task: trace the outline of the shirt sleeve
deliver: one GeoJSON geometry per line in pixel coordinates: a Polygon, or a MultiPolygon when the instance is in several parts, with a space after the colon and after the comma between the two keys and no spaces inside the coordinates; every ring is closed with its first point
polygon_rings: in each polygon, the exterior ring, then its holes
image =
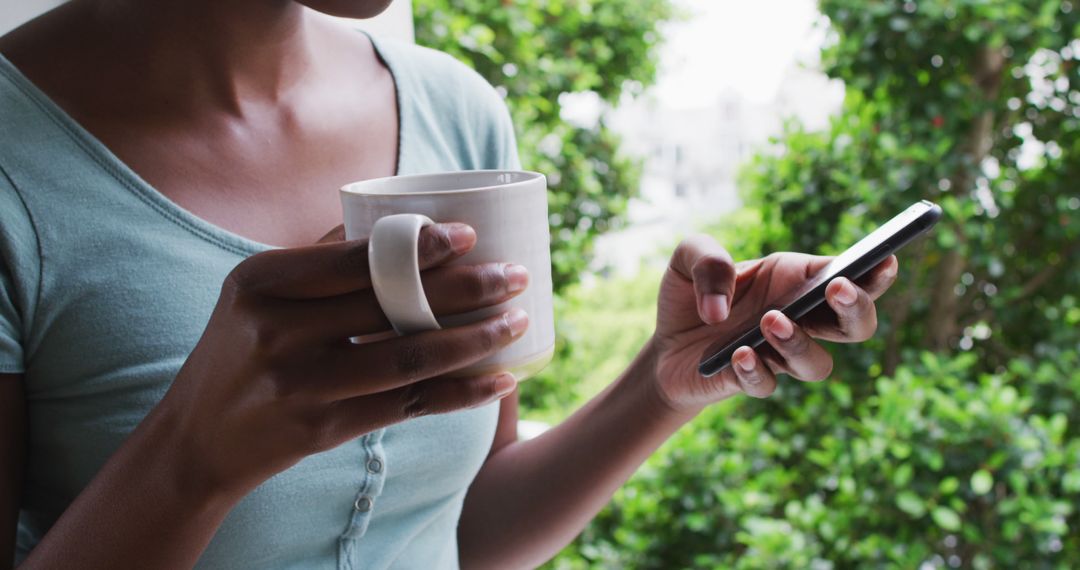
{"type": "Polygon", "coordinates": [[[516,139],[515,130],[511,115],[504,100],[492,88],[491,93],[495,99],[490,103],[493,108],[492,132],[490,136],[491,143],[490,148],[494,155],[491,159],[494,168],[508,170],[522,170],[516,139]]]}
{"type": "Polygon", "coordinates": [[[442,71],[452,75],[445,83],[456,83],[458,90],[455,97],[432,98],[434,103],[457,108],[446,115],[459,117],[454,124],[448,126],[448,130],[457,132],[452,138],[461,141],[457,148],[468,158],[463,159],[471,168],[501,170],[521,170],[513,120],[506,103],[498,90],[474,70],[450,56],[438,53],[449,62],[442,71]]]}
{"type": "Polygon", "coordinates": [[[421,136],[427,139],[423,144],[412,143],[411,152],[425,172],[445,170],[521,170],[513,121],[499,90],[473,69],[447,53],[417,45],[377,39],[376,46],[394,75],[398,90],[404,145],[410,145],[409,137],[421,136]]]}
{"type": "Polygon", "coordinates": [[[26,336],[38,289],[39,273],[37,238],[30,216],[23,201],[1,168],[0,171],[0,373],[22,373],[26,371],[26,336]]]}
{"type": "Polygon", "coordinates": [[[463,71],[461,78],[466,85],[464,89],[470,110],[467,124],[478,131],[473,133],[473,138],[479,145],[481,168],[501,170],[521,170],[521,165],[516,140],[515,129],[509,109],[499,91],[473,70],[460,64],[463,71]]]}
{"type": "Polygon", "coordinates": [[[21,327],[21,320],[14,305],[11,292],[13,288],[7,267],[0,266],[0,373],[20,373],[25,371],[20,331],[21,327]]]}

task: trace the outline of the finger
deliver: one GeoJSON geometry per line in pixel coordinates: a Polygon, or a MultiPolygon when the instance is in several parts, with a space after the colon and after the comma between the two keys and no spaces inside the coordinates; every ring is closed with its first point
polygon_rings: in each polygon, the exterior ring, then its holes
{"type": "Polygon", "coordinates": [[[422,274],[423,285],[430,305],[434,313],[438,315],[456,314],[470,311],[504,302],[524,291],[529,283],[529,273],[525,267],[517,264],[497,263],[490,263],[480,265],[445,267],[438,267],[427,271],[422,274]]]}
{"type": "Polygon", "coordinates": [[[895,255],[891,255],[865,275],[859,279],[857,284],[868,294],[871,300],[876,300],[890,288],[896,280],[898,272],[898,261],[895,255]]]}
{"type": "Polygon", "coordinates": [[[755,353],[752,348],[744,346],[736,350],[732,357],[732,368],[738,382],[742,389],[747,395],[757,398],[767,397],[773,393],[778,385],[774,374],[755,353]]]}
{"type": "Polygon", "coordinates": [[[818,275],[818,273],[827,268],[830,263],[836,259],[832,256],[813,255],[794,252],[783,252],[781,255],[787,256],[791,259],[796,260],[804,264],[804,279],[809,280],[818,275]]]}
{"type": "MultiPolygon", "coordinates": [[[[339,295],[371,287],[370,280],[366,239],[341,242],[326,243],[303,247],[273,250],[257,254],[240,263],[230,274],[227,283],[243,291],[259,295],[281,298],[313,298],[339,295]]],[[[419,264],[421,270],[441,264],[468,251],[475,245],[476,235],[472,228],[464,224],[437,224],[421,229],[418,242],[419,264]]]]}
{"type": "MultiPolygon", "coordinates": [[[[493,306],[507,301],[523,291],[528,283],[528,273],[522,265],[491,263],[470,266],[440,267],[423,272],[422,277],[432,311],[437,316],[454,315],[493,306]]],[[[390,330],[391,326],[371,289],[343,295],[319,299],[291,301],[276,304],[273,309],[276,322],[286,323],[305,339],[336,342],[355,336],[364,336],[390,330]]]]}
{"type": "Polygon", "coordinates": [[[736,274],[735,265],[729,253],[711,236],[700,234],[683,240],[675,250],[670,264],[670,268],[693,284],[698,313],[703,322],[713,324],[724,321],[730,313],[736,274]]]}
{"type": "Polygon", "coordinates": [[[393,332],[391,325],[371,289],[336,296],[315,299],[285,300],[274,303],[264,309],[269,316],[268,320],[289,331],[299,341],[336,343],[345,342],[352,337],[360,337],[388,331],[393,332]]]}
{"type": "Polygon", "coordinates": [[[819,381],[828,377],[832,370],[833,363],[831,355],[811,338],[804,330],[779,311],[774,310],[766,313],[760,324],[761,329],[770,346],[775,350],[779,358],[775,363],[774,371],[783,371],[796,378],[805,381],[819,381]]]}
{"type": "Polygon", "coordinates": [[[877,327],[876,308],[868,293],[845,278],[835,278],[826,288],[826,301],[833,313],[832,318],[818,318],[808,319],[804,324],[806,331],[813,337],[828,341],[849,343],[862,342],[872,337],[877,327]]]}
{"type": "Polygon", "coordinates": [[[401,389],[399,404],[396,408],[401,411],[403,419],[482,406],[508,395],[516,388],[517,382],[513,374],[506,372],[498,374],[474,377],[443,377],[427,380],[401,389]]]}
{"type": "Polygon", "coordinates": [[[335,227],[327,233],[316,242],[317,244],[338,242],[342,241],[346,241],[346,232],[343,224],[335,227]]]}
{"type": "Polygon", "coordinates": [[[452,372],[474,363],[495,352],[521,337],[528,326],[528,317],[520,308],[464,326],[414,334],[366,344],[343,346],[335,353],[339,356],[324,364],[318,374],[327,398],[336,400],[385,391],[452,372]]]}
{"type": "Polygon", "coordinates": [[[328,448],[352,439],[361,434],[409,419],[432,414],[437,414],[484,406],[505,397],[514,391],[518,382],[511,373],[504,373],[472,377],[439,377],[383,392],[334,402],[328,414],[328,434],[331,440],[321,447],[328,448]]]}
{"type": "Polygon", "coordinates": [[[813,279],[833,261],[835,257],[813,255],[795,252],[776,252],[765,257],[753,260],[742,261],[736,264],[737,277],[735,283],[735,302],[739,301],[742,296],[755,289],[758,276],[763,273],[769,276],[766,283],[761,287],[767,295],[772,291],[771,287],[773,279],[777,274],[783,274],[782,282],[792,277],[797,280],[808,281],[813,279]]]}

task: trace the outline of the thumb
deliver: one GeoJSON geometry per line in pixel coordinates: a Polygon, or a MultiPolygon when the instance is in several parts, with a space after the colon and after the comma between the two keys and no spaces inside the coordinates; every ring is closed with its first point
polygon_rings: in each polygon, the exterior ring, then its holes
{"type": "Polygon", "coordinates": [[[713,324],[726,320],[730,312],[735,284],[735,268],[731,255],[709,235],[699,234],[686,239],[679,244],[671,260],[670,268],[693,284],[699,316],[704,323],[713,324]]]}
{"type": "Polygon", "coordinates": [[[336,242],[345,241],[346,237],[344,225],[343,224],[335,227],[318,240],[316,243],[320,244],[336,242]]]}

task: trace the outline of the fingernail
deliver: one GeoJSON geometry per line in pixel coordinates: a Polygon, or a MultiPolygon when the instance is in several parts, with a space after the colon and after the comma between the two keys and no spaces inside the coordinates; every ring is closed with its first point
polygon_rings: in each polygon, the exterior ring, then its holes
{"type": "Polygon", "coordinates": [[[510,327],[512,332],[515,337],[519,336],[527,329],[529,320],[527,313],[523,310],[518,308],[509,312],[505,317],[510,327]]]}
{"type": "Polygon", "coordinates": [[[524,266],[515,264],[506,264],[504,267],[504,272],[508,285],[508,291],[514,293],[525,289],[528,284],[529,277],[527,269],[524,266]]]}
{"type": "Polygon", "coordinates": [[[857,299],[857,292],[852,284],[845,279],[840,281],[835,297],[838,302],[843,305],[848,306],[854,305],[857,299]]]}
{"type": "Polygon", "coordinates": [[[883,272],[884,276],[890,278],[896,275],[898,270],[898,262],[892,260],[886,267],[883,272]]]}
{"type": "Polygon", "coordinates": [[[494,389],[498,397],[503,397],[513,392],[518,384],[513,374],[509,373],[503,373],[496,376],[494,382],[494,389]]]}
{"type": "Polygon", "coordinates": [[[471,226],[464,224],[450,224],[447,231],[449,238],[452,251],[458,254],[464,253],[470,250],[476,242],[476,234],[471,226]]]}
{"type": "Polygon", "coordinates": [[[773,335],[781,340],[787,340],[792,337],[794,330],[791,321],[781,313],[777,312],[769,326],[769,330],[773,335]]]}
{"type": "Polygon", "coordinates": [[[745,372],[752,372],[756,365],[754,356],[752,352],[748,351],[740,354],[736,359],[737,366],[745,372]]]}
{"type": "Polygon", "coordinates": [[[724,294],[704,294],[702,304],[703,311],[707,317],[709,322],[718,322],[726,320],[728,316],[728,297],[724,294]]]}

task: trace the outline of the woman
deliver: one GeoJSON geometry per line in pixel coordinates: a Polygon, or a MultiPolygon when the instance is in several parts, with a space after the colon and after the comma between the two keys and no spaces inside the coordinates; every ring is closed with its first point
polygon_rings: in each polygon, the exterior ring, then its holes
{"type": "MultiPolygon", "coordinates": [[[[774,311],[761,321],[770,346],[736,353],[734,366],[710,380],[696,375],[695,364],[704,347],[828,261],[789,253],[736,264],[720,246],[703,235],[684,241],[675,251],[661,287],[656,333],[620,378],[565,422],[534,440],[517,442],[514,379],[501,375],[455,380],[444,376],[510,343],[527,328],[527,314],[500,315],[478,324],[356,346],[347,337],[389,329],[368,285],[364,242],[341,242],[339,223],[338,186],[353,180],[426,171],[519,167],[509,116],[489,85],[447,56],[417,47],[375,41],[326,16],[370,17],[385,8],[385,0],[74,0],[0,39],[0,373],[0,556],[29,568],[151,568],[199,566],[238,568],[372,568],[529,567],[543,562],[571,540],[649,454],[706,405],[742,392],[760,398],[773,392],[779,372],[807,381],[827,377],[832,360],[812,338],[844,342],[864,341],[876,327],[873,301],[896,277],[896,260],[890,257],[860,287],[840,278],[828,287],[828,307],[799,327],[774,311]]],[[[528,285],[522,268],[498,264],[449,269],[443,263],[470,250],[477,236],[467,225],[444,224],[425,230],[419,245],[433,310],[444,315],[499,303],[528,285]]]]}

